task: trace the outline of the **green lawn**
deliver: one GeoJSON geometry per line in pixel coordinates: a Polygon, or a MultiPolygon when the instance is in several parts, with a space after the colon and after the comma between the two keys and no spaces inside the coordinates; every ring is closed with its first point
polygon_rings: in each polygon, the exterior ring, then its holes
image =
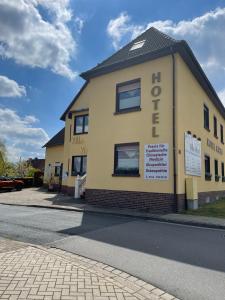
{"type": "Polygon", "coordinates": [[[195,210],[188,210],[184,213],[187,214],[197,215],[211,217],[225,218],[225,198],[218,200],[213,203],[206,204],[200,207],[199,209],[195,210]]]}

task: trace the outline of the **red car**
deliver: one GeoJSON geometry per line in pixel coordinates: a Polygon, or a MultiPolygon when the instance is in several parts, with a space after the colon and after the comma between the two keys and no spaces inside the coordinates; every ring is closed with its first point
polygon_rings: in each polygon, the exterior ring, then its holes
{"type": "Polygon", "coordinates": [[[23,186],[24,186],[24,182],[20,180],[12,179],[5,177],[0,177],[0,190],[4,190],[11,191],[14,189],[16,189],[18,191],[22,190],[23,186]]]}

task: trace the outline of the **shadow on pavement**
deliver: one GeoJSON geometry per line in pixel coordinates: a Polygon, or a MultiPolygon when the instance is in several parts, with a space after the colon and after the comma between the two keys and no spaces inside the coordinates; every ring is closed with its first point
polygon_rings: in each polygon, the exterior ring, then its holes
{"type": "Polygon", "coordinates": [[[49,195],[49,197],[45,197],[44,200],[51,202],[52,205],[69,206],[74,206],[77,204],[81,204],[85,205],[85,200],[83,199],[75,199],[71,196],[66,195],[61,193],[53,192],[48,191],[46,188],[41,187],[37,189],[37,191],[46,195],[49,195]]]}
{"type": "Polygon", "coordinates": [[[97,241],[137,251],[196,266],[219,271],[225,272],[225,231],[205,229],[188,226],[180,226],[167,223],[163,223],[136,219],[132,218],[120,217],[109,215],[92,214],[84,212],[81,225],[76,227],[68,228],[58,232],[72,236],[80,236],[97,241]]]}

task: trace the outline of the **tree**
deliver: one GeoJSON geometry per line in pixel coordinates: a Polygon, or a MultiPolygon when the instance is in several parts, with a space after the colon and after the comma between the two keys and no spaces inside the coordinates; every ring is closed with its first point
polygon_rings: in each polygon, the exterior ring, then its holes
{"type": "Polygon", "coordinates": [[[0,176],[9,176],[16,177],[14,176],[22,177],[26,177],[26,176],[30,177],[34,177],[34,175],[37,171],[41,171],[40,170],[33,167],[29,161],[23,160],[20,159],[17,163],[12,162],[8,161],[7,156],[7,152],[6,147],[3,141],[1,139],[0,141],[0,176]]]}
{"type": "Polygon", "coordinates": [[[6,161],[5,165],[5,169],[3,175],[6,176],[12,177],[17,176],[18,176],[18,174],[16,168],[16,164],[12,162],[6,161]]]}
{"type": "Polygon", "coordinates": [[[29,168],[27,170],[27,175],[26,176],[30,177],[34,177],[34,174],[38,172],[40,172],[40,170],[35,168],[31,166],[29,166],[29,168]]]}
{"type": "Polygon", "coordinates": [[[15,164],[15,168],[17,176],[22,177],[33,177],[36,172],[41,170],[35,168],[31,165],[30,161],[22,160],[21,159],[15,164]]]}

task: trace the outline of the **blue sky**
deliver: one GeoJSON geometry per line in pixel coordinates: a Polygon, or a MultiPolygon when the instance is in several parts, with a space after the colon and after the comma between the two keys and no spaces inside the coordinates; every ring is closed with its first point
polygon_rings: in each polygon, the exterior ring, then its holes
{"type": "Polygon", "coordinates": [[[9,157],[12,160],[43,155],[42,145],[59,130],[64,126],[63,122],[59,120],[61,115],[76,94],[83,82],[77,74],[94,66],[150,26],[154,26],[175,38],[187,40],[210,80],[224,103],[225,101],[225,1],[197,0],[188,1],[180,0],[161,1],[143,0],[138,1],[128,0],[6,0],[0,0],[0,138],[6,143],[9,157]]]}

